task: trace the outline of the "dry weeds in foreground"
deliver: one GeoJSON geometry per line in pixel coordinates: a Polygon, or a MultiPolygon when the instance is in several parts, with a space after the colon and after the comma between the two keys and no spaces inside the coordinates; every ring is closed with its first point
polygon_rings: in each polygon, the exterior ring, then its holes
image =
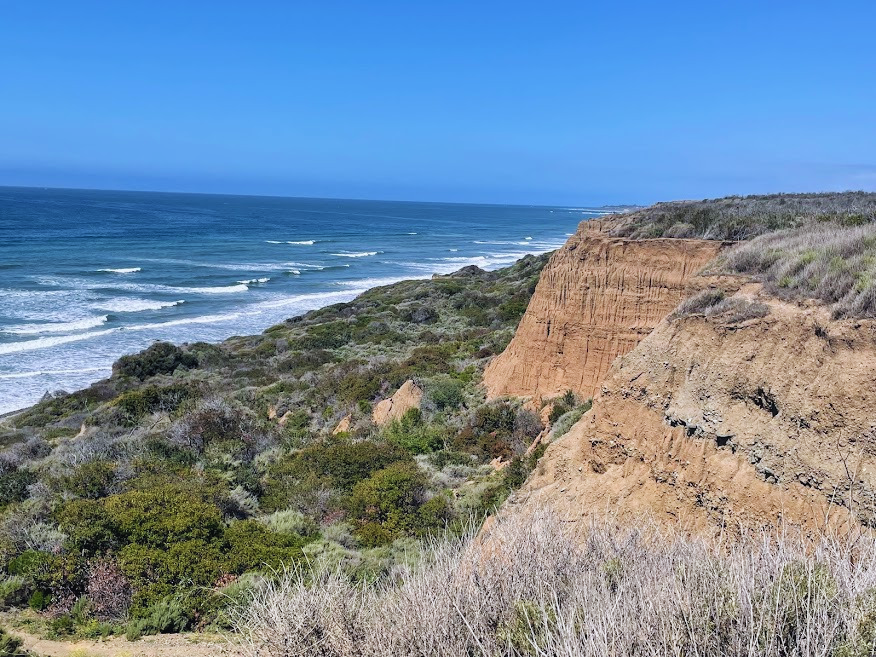
{"type": "Polygon", "coordinates": [[[827,536],[807,551],[801,541],[765,534],[753,535],[729,546],[678,535],[662,535],[650,527],[621,530],[606,523],[588,526],[580,539],[574,526],[546,512],[533,517],[510,519],[494,526],[485,544],[467,538],[433,544],[426,563],[398,570],[391,580],[374,585],[353,584],[337,574],[325,573],[312,585],[293,572],[258,592],[237,620],[241,653],[250,657],[420,655],[706,656],[820,656],[853,657],[876,654],[876,541],[861,538],[853,545],[827,536]]]}

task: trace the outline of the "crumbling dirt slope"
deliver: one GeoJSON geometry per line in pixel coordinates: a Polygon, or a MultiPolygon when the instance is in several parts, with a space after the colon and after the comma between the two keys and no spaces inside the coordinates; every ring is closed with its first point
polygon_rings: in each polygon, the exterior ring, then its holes
{"type": "Polygon", "coordinates": [[[764,295],[758,284],[735,285],[736,296],[769,304],[769,316],[732,323],[727,317],[697,315],[666,319],[631,352],[615,361],[589,411],[566,435],[550,446],[531,478],[508,508],[547,505],[576,517],[611,512],[622,516],[644,514],[699,530],[737,529],[741,527],[778,526],[782,522],[813,529],[847,521],[849,508],[855,521],[873,527],[876,517],[876,322],[861,320],[833,321],[824,307],[792,305],[764,295]]]}
{"type": "Polygon", "coordinates": [[[552,397],[571,389],[583,397],[592,396],[615,358],[632,350],[681,301],[687,281],[716,256],[724,244],[715,241],[672,239],[631,240],[608,236],[609,222],[590,221],[581,223],[577,232],[553,256],[543,271],[538,285],[513,339],[505,351],[490,363],[485,373],[484,382],[490,397],[506,395],[541,397],[552,397]]]}

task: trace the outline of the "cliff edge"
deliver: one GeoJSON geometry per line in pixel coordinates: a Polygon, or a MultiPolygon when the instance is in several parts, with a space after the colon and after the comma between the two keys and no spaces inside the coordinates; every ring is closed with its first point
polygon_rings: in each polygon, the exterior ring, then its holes
{"type": "Polygon", "coordinates": [[[567,434],[550,446],[515,504],[535,507],[546,503],[572,515],[583,516],[610,511],[620,516],[642,514],[704,532],[748,527],[779,526],[781,521],[815,530],[849,523],[876,526],[876,327],[876,320],[833,320],[824,305],[787,303],[765,293],[758,284],[737,281],[726,300],[691,314],[675,314],[663,320],[635,349],[615,361],[589,412],[567,434]]]}
{"type": "Polygon", "coordinates": [[[600,382],[616,358],[633,350],[680,301],[691,278],[722,249],[724,243],[716,241],[666,238],[634,240],[611,236],[615,221],[582,221],[577,231],[551,258],[543,271],[530,304],[506,350],[489,364],[483,377],[489,398],[503,396],[554,397],[570,389],[584,397],[594,396],[600,382]]]}

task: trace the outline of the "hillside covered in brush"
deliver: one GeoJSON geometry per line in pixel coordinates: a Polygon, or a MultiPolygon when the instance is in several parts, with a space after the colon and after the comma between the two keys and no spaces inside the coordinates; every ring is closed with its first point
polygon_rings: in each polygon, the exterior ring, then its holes
{"type": "Polygon", "coordinates": [[[527,257],[508,268],[489,273],[471,266],[454,274],[376,288],[352,300],[290,319],[256,336],[232,338],[221,344],[157,344],[117,362],[112,377],[72,394],[58,393],[0,423],[5,448],[0,455],[0,602],[7,607],[29,607],[41,613],[34,622],[51,635],[127,632],[129,636],[223,624],[223,610],[265,572],[297,564],[339,567],[355,579],[377,579],[397,562],[415,557],[419,538],[465,525],[495,508],[525,477],[537,457],[524,452],[543,427],[539,415],[513,401],[487,402],[479,385],[485,363],[504,348],[528,303],[547,256],[527,257]],[[381,415],[374,408],[403,387],[412,397],[381,415]],[[498,471],[490,461],[509,464],[498,471]]]}

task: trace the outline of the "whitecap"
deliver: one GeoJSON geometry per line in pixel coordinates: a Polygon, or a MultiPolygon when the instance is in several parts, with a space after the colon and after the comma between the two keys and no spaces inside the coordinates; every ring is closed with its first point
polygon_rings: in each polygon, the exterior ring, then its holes
{"type": "Polygon", "coordinates": [[[349,300],[367,290],[367,287],[363,287],[365,281],[352,281],[349,283],[357,289],[343,290],[342,291],[313,293],[289,296],[274,300],[254,304],[254,308],[269,309],[291,306],[299,306],[300,309],[318,307],[319,302],[340,302],[349,300]]]}
{"type": "Polygon", "coordinates": [[[428,276],[404,275],[404,276],[370,278],[357,279],[350,281],[337,281],[333,283],[336,285],[346,287],[361,288],[365,290],[375,287],[389,285],[404,280],[410,280],[415,279],[428,278],[428,276]]]}
{"type": "Polygon", "coordinates": [[[274,240],[266,240],[266,243],[273,244],[280,244],[284,243],[282,241],[274,240]]]}
{"type": "Polygon", "coordinates": [[[5,374],[0,374],[0,379],[32,378],[41,376],[67,374],[75,374],[102,371],[109,373],[112,369],[105,367],[89,367],[91,368],[73,369],[47,370],[21,372],[5,374]]]}
{"type": "Polygon", "coordinates": [[[113,333],[118,329],[113,328],[97,331],[65,336],[60,336],[40,338],[32,340],[4,344],[0,344],[0,355],[23,352],[47,348],[73,342],[90,339],[113,333]]]}
{"type": "Polygon", "coordinates": [[[140,267],[135,267],[131,268],[106,268],[96,270],[99,272],[122,274],[136,273],[142,271],[140,267]]]}
{"type": "Polygon", "coordinates": [[[271,280],[270,277],[262,277],[264,278],[251,279],[238,281],[238,283],[242,285],[261,284],[267,283],[271,280]]]}
{"type": "Polygon", "coordinates": [[[172,301],[155,301],[133,298],[119,298],[97,303],[92,305],[93,308],[116,313],[149,311],[154,310],[160,310],[164,308],[173,307],[184,303],[184,300],[172,301]]]}
{"type": "Polygon", "coordinates": [[[291,241],[287,241],[286,244],[293,245],[312,245],[316,243],[316,240],[312,240],[291,241]]]}
{"type": "Polygon", "coordinates": [[[290,269],[286,272],[289,274],[295,275],[299,275],[301,274],[300,270],[294,269],[290,269]]]}
{"type": "Polygon", "coordinates": [[[330,255],[341,257],[358,258],[363,257],[367,257],[376,255],[383,252],[379,251],[371,251],[369,252],[345,252],[333,253],[330,255]]]}
{"type": "Polygon", "coordinates": [[[248,286],[242,283],[236,284],[238,285],[210,287],[180,287],[168,288],[176,291],[200,294],[225,294],[243,292],[248,291],[248,286]]]}
{"type": "Polygon", "coordinates": [[[0,332],[18,335],[30,335],[50,333],[63,333],[81,331],[100,326],[108,321],[107,315],[100,317],[91,317],[80,320],[67,322],[59,322],[16,326],[0,329],[0,332]]]}

